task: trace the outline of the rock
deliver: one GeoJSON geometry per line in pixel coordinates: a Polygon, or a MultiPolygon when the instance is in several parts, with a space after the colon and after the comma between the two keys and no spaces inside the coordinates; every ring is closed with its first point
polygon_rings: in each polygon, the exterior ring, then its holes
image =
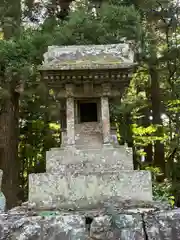
{"type": "Polygon", "coordinates": [[[149,202],[129,200],[122,201],[117,198],[114,197],[107,201],[109,202],[104,201],[103,204],[103,205],[109,212],[109,209],[113,209],[116,211],[123,213],[129,212],[132,210],[135,212],[139,211],[137,210],[140,209],[142,210],[138,212],[143,212],[143,209],[147,211],[148,209],[151,211],[168,210],[172,209],[171,205],[168,202],[152,201],[149,202]],[[135,210],[137,211],[134,211],[135,210]]]}
{"type": "Polygon", "coordinates": [[[172,208],[172,207],[169,202],[165,201],[154,201],[152,204],[152,205],[155,211],[156,209],[157,211],[160,210],[171,210],[172,208]]]}
{"type": "Polygon", "coordinates": [[[9,238],[10,232],[14,230],[10,228],[14,227],[13,226],[13,224],[22,219],[26,217],[28,217],[23,214],[13,214],[4,213],[0,214],[0,240],[8,240],[12,238],[9,238]]]}
{"type": "Polygon", "coordinates": [[[19,220],[14,222],[11,227],[11,230],[8,237],[9,240],[13,239],[26,240],[40,240],[42,235],[42,226],[40,221],[41,219],[40,217],[28,218],[25,217],[20,219],[19,220]]]}
{"type": "Polygon", "coordinates": [[[94,219],[91,225],[90,231],[90,235],[91,239],[104,240],[113,240],[117,239],[126,240],[143,240],[145,239],[145,235],[143,225],[142,216],[139,214],[118,214],[112,217],[108,216],[102,216],[94,218],[94,219]]]}
{"type": "Polygon", "coordinates": [[[52,216],[43,217],[39,216],[34,216],[32,217],[19,215],[9,214],[5,214],[0,216],[0,240],[55,240],[59,239],[60,240],[85,240],[85,222],[83,218],[79,215],[73,215],[62,216],[64,215],[50,217],[52,216]]]}
{"type": "Polygon", "coordinates": [[[162,211],[151,213],[149,213],[145,214],[144,219],[145,227],[148,240],[180,240],[180,209],[174,209],[176,210],[162,211]]]}
{"type": "Polygon", "coordinates": [[[139,214],[120,214],[112,217],[112,219],[114,227],[114,239],[129,240],[143,240],[145,239],[145,235],[143,225],[142,216],[139,214]]]}
{"type": "Polygon", "coordinates": [[[111,217],[107,216],[105,216],[95,217],[91,225],[90,230],[90,236],[92,239],[107,240],[112,238],[113,236],[112,228],[111,227],[112,223],[111,221],[111,217]]]}
{"type": "Polygon", "coordinates": [[[70,239],[75,240],[85,240],[85,220],[82,216],[78,215],[68,215],[66,216],[61,216],[46,218],[42,219],[44,220],[42,221],[44,230],[43,231],[44,235],[42,236],[44,237],[43,240],[53,240],[57,239],[68,240],[70,239]]]}

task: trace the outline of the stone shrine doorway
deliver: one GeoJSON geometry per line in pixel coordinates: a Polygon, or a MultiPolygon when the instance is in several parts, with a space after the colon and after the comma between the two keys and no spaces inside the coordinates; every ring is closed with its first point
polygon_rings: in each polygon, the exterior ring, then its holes
{"type": "Polygon", "coordinates": [[[95,102],[79,102],[78,106],[79,108],[79,115],[80,123],[87,122],[97,122],[98,120],[97,103],[95,102]]]}

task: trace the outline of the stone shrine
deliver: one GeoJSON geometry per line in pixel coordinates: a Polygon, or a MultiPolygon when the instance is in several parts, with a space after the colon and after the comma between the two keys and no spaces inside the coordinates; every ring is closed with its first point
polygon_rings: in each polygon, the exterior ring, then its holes
{"type": "Polygon", "coordinates": [[[34,206],[38,209],[76,209],[87,208],[97,206],[102,202],[110,199],[138,201],[152,201],[152,191],[151,174],[147,171],[137,171],[133,170],[133,165],[132,154],[128,152],[124,146],[119,146],[112,136],[116,134],[116,130],[112,128],[110,120],[109,104],[121,98],[125,89],[129,84],[135,66],[133,49],[132,44],[128,43],[124,44],[104,45],[76,46],[57,47],[52,45],[44,55],[44,63],[40,68],[41,78],[49,88],[57,92],[61,103],[61,109],[59,109],[61,117],[62,141],[60,148],[52,149],[46,153],[46,173],[30,174],[29,179],[29,204],[34,206]]]}

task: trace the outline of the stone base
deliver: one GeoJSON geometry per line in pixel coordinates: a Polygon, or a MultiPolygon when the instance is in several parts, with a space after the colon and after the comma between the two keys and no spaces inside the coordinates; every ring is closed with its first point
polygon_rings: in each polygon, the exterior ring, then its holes
{"type": "Polygon", "coordinates": [[[38,209],[59,208],[68,209],[92,207],[94,205],[98,205],[100,202],[105,201],[114,197],[119,198],[119,200],[150,201],[152,201],[152,191],[151,176],[150,172],[146,171],[113,171],[109,172],[89,173],[86,175],[80,173],[76,175],[67,174],[63,176],[55,173],[30,174],[29,179],[29,204],[35,204],[38,209]]]}
{"type": "Polygon", "coordinates": [[[80,212],[63,212],[47,211],[43,212],[23,210],[21,207],[15,208],[6,213],[0,213],[0,240],[57,240],[99,240],[115,240],[119,239],[124,240],[180,240],[180,209],[170,210],[161,209],[161,211],[151,210],[147,210],[141,213],[137,212],[121,212],[121,210],[114,209],[113,205],[110,206],[111,212],[107,209],[103,212],[98,209],[93,213],[88,211],[80,212]]]}

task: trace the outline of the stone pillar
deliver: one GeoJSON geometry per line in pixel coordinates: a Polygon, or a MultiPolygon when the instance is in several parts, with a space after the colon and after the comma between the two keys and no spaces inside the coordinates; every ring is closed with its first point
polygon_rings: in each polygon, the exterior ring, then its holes
{"type": "Polygon", "coordinates": [[[108,97],[101,97],[101,113],[102,125],[103,139],[103,143],[106,144],[110,144],[110,119],[109,108],[109,104],[108,97]]]}
{"type": "Polygon", "coordinates": [[[67,145],[74,145],[75,143],[75,112],[75,107],[73,93],[73,86],[72,84],[68,84],[67,86],[66,84],[66,96],[67,94],[66,103],[66,114],[67,132],[67,145]]]}
{"type": "Polygon", "coordinates": [[[102,89],[101,106],[101,115],[102,125],[103,139],[103,143],[106,144],[110,144],[110,122],[109,105],[109,98],[111,89],[111,85],[109,83],[106,83],[102,84],[102,89]]]}
{"type": "Polygon", "coordinates": [[[67,145],[66,136],[67,135],[66,132],[67,127],[66,122],[66,101],[63,100],[65,99],[61,100],[61,103],[60,116],[61,132],[61,147],[63,147],[67,145]]]}

